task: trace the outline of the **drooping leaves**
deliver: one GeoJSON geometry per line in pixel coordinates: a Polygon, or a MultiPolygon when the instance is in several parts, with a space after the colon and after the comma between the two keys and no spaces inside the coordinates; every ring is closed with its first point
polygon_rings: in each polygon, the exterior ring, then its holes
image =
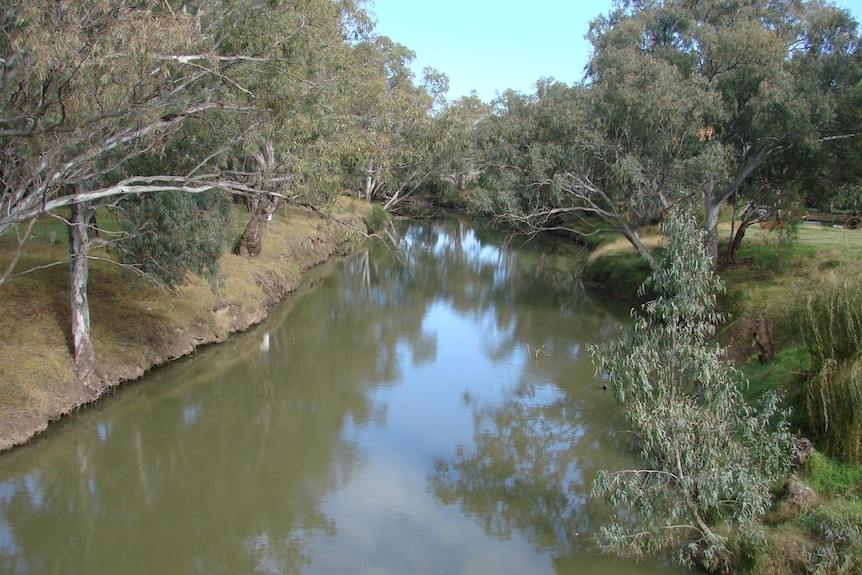
{"type": "Polygon", "coordinates": [[[747,405],[740,392],[745,378],[724,359],[721,349],[709,340],[718,317],[714,312],[715,292],[721,287],[711,270],[711,263],[703,242],[704,235],[691,214],[674,212],[664,227],[669,242],[659,259],[659,267],[648,284],[657,296],[636,317],[632,333],[625,339],[590,349],[601,370],[607,373],[609,386],[623,410],[645,466],[641,469],[603,471],[596,479],[592,494],[632,512],[601,528],[598,542],[610,551],[636,557],[659,551],[672,551],[682,564],[698,563],[710,569],[725,568],[733,562],[728,544],[729,538],[757,539],[759,532],[758,520],[771,502],[770,484],[788,470],[791,436],[776,397],[769,397],[758,410],[747,405]]]}
{"type": "Polygon", "coordinates": [[[136,267],[140,272],[170,287],[183,283],[190,273],[205,277],[215,287],[218,282],[218,261],[227,249],[233,228],[232,221],[233,215],[229,195],[212,191],[198,194],[189,194],[177,192],[133,196],[121,202],[122,226],[127,236],[118,243],[120,258],[122,262],[136,267]]]}

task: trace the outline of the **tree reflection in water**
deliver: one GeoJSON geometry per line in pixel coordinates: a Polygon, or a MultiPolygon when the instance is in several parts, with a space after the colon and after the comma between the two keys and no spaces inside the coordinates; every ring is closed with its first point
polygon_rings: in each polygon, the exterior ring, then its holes
{"type": "MultiPolygon", "coordinates": [[[[500,249],[498,234],[456,222],[409,226],[396,264],[392,252],[375,246],[339,264],[343,272],[324,277],[313,293],[281,307],[261,328],[150,375],[146,386],[134,386],[57,427],[27,447],[5,455],[0,474],[0,573],[297,573],[313,571],[320,561],[322,539],[345,554],[339,566],[356,561],[358,553],[345,538],[346,524],[358,523],[374,544],[367,563],[355,567],[406,572],[427,566],[447,541],[431,541],[421,518],[391,523],[399,534],[415,526],[417,553],[382,557],[393,545],[392,532],[371,533],[367,517],[339,517],[328,504],[362,475],[376,454],[360,438],[370,429],[403,442],[420,494],[410,493],[410,504],[427,500],[425,475],[438,502],[457,504],[494,536],[506,538],[518,531],[559,566],[582,558],[594,523],[603,511],[585,498],[596,469],[618,466],[625,447],[614,422],[612,398],[601,391],[584,346],[614,332],[624,314],[600,299],[583,294],[572,254],[559,248],[500,249]],[[409,391],[417,402],[442,395],[436,381],[447,379],[455,406],[439,411],[459,426],[457,435],[407,400],[407,412],[388,412],[394,394],[409,391]],[[431,460],[469,437],[472,415],[474,440],[450,458],[431,460]],[[462,332],[446,331],[432,320],[438,311],[462,332]],[[453,348],[470,350],[453,362],[439,362],[453,348]],[[405,380],[425,365],[433,375],[413,382],[405,380]],[[421,426],[386,429],[394,418],[421,426]],[[474,356],[484,364],[471,371],[461,361],[474,356]],[[443,440],[411,445],[426,432],[443,440]],[[468,410],[458,404],[462,383],[468,410]]],[[[459,513],[447,513],[457,534],[465,522],[459,513]]],[[[461,547],[465,566],[477,550],[461,547]]]]}
{"type": "Polygon", "coordinates": [[[607,450],[609,430],[593,421],[585,423],[586,413],[561,390],[547,386],[537,389],[523,390],[516,397],[499,407],[474,407],[474,437],[472,446],[459,448],[451,460],[440,459],[436,461],[430,484],[435,495],[445,504],[458,504],[464,513],[475,518],[488,534],[508,539],[514,530],[521,531],[536,548],[552,550],[556,558],[586,550],[588,543],[592,518],[600,510],[586,497],[603,448],[607,450]]]}

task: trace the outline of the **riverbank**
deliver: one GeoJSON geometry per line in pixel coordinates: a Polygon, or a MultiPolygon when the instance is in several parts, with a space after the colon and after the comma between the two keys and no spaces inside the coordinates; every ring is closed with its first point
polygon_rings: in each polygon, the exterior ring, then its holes
{"type": "MultiPolygon", "coordinates": [[[[105,387],[97,394],[75,381],[69,342],[68,265],[54,265],[14,279],[0,287],[0,329],[5,334],[0,353],[0,451],[19,445],[45,430],[50,422],[93,402],[127,382],[134,381],[153,368],[193,353],[200,346],[219,342],[264,320],[270,308],[298,289],[302,273],[332,258],[355,250],[363,240],[371,205],[342,198],[333,209],[333,218],[324,218],[290,207],[278,211],[265,232],[263,254],[252,260],[228,253],[220,261],[221,279],[215,290],[204,280],[195,277],[172,293],[142,282],[130,288],[130,278],[118,266],[102,261],[93,261],[89,283],[93,335],[98,373],[105,387]]],[[[68,259],[63,227],[50,224],[37,228],[17,269],[41,266],[68,259]]],[[[245,223],[240,216],[236,221],[237,238],[245,223]]],[[[11,250],[3,245],[0,265],[11,250]]]]}
{"type": "MultiPolygon", "coordinates": [[[[776,501],[763,519],[765,540],[756,546],[743,545],[734,551],[739,561],[737,572],[764,575],[805,575],[813,573],[860,573],[862,549],[862,464],[850,463],[838,454],[828,458],[829,446],[810,419],[821,413],[817,407],[812,413],[812,382],[816,385],[812,348],[802,333],[807,317],[825,318],[828,326],[844,326],[859,308],[858,280],[862,267],[862,231],[801,224],[794,230],[777,232],[759,228],[750,229],[736,262],[718,270],[726,290],[719,298],[719,309],[728,321],[719,327],[717,337],[732,363],[744,373],[748,382],[742,393],[755,406],[768,391],[776,391],[790,410],[794,434],[814,439],[814,452],[804,457],[812,445],[804,441],[797,443],[803,462],[786,484],[773,486],[776,501]]],[[[638,287],[649,274],[649,268],[624,239],[608,238],[607,242],[591,252],[584,273],[584,281],[613,296],[636,305],[638,287]]],[[[821,339],[824,348],[840,348],[844,346],[837,329],[821,339]]],[[[825,395],[837,397],[844,405],[853,406],[851,399],[836,392],[837,385],[825,395]]],[[[653,247],[661,243],[655,235],[644,239],[653,247]]],[[[730,226],[721,227],[721,235],[727,238],[730,226]]],[[[833,410],[831,424],[839,420],[833,410]]]]}

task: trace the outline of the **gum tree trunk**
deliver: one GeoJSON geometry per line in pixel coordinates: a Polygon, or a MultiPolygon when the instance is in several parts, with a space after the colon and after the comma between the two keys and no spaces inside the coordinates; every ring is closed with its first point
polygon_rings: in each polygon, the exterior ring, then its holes
{"type": "Polygon", "coordinates": [[[276,210],[279,202],[277,197],[255,197],[248,202],[250,214],[249,220],[243,233],[235,249],[236,254],[244,257],[253,258],[257,257],[262,253],[263,245],[263,233],[268,222],[276,210]]]}
{"type": "Polygon", "coordinates": [[[710,181],[703,185],[702,190],[703,191],[705,215],[704,220],[704,228],[706,232],[706,248],[714,269],[718,268],[718,226],[721,206],[724,202],[715,196],[715,186],[714,182],[710,181]]]}
{"type": "Polygon", "coordinates": [[[87,204],[71,204],[71,220],[68,227],[70,258],[70,300],[72,343],[74,360],[74,366],[77,379],[86,386],[92,389],[99,389],[100,382],[95,370],[95,359],[91,334],[90,315],[88,293],[90,234],[91,211],[87,204]]]}
{"type": "Polygon", "coordinates": [[[365,201],[369,202],[372,200],[374,192],[377,186],[377,166],[373,159],[369,159],[366,163],[365,168],[365,180],[363,194],[365,201]]]}
{"type": "MultiPolygon", "coordinates": [[[[263,233],[267,224],[271,219],[279,204],[280,197],[273,192],[278,191],[278,185],[262,186],[274,193],[261,193],[247,196],[246,203],[250,213],[249,220],[243,233],[234,250],[237,255],[249,258],[256,258],[262,253],[263,245],[263,233]]],[[[260,176],[264,180],[277,172],[278,168],[274,146],[271,142],[266,142],[259,151],[250,154],[255,163],[260,176]]]]}

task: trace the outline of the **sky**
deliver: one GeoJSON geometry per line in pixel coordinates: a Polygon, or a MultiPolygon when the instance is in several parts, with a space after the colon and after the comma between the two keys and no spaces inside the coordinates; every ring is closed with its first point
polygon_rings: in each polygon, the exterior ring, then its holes
{"type": "MultiPolygon", "coordinates": [[[[550,77],[567,84],[581,81],[590,55],[590,46],[585,37],[593,19],[610,11],[613,0],[515,0],[508,2],[496,0],[372,0],[371,9],[376,16],[378,33],[404,45],[416,53],[413,69],[420,79],[422,68],[430,66],[447,75],[450,81],[449,98],[454,99],[475,92],[486,103],[509,88],[524,93],[532,93],[537,80],[543,77],[550,77]]],[[[862,0],[839,0],[834,3],[851,11],[857,21],[862,21],[862,0]]]]}

